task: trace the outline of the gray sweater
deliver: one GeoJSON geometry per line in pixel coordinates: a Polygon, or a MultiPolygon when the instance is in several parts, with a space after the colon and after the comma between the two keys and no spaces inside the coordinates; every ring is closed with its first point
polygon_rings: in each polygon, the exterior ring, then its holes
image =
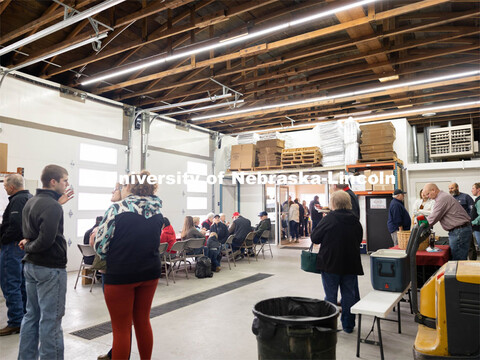
{"type": "Polygon", "coordinates": [[[30,241],[25,246],[26,254],[23,261],[46,267],[55,268],[65,268],[67,261],[67,248],[65,239],[63,233],[63,210],[58,201],[61,195],[52,190],[38,189],[36,195],[28,201],[23,210],[22,219],[22,229],[24,237],[30,241]]]}

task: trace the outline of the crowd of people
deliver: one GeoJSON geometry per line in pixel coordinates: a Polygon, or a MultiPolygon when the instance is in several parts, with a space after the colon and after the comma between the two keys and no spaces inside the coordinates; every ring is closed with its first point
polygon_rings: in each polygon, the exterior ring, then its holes
{"type": "MultiPolygon", "coordinates": [[[[237,212],[232,213],[231,223],[227,222],[225,214],[209,214],[201,224],[199,217],[186,216],[179,237],[168,219],[161,212],[162,202],[156,194],[158,185],[134,182],[126,185],[117,184],[111,196],[112,204],[85,234],[83,242],[95,248],[96,256],[83,260],[98,269],[101,276],[106,304],[110,315],[113,333],[113,345],[109,354],[101,355],[98,359],[124,359],[130,357],[133,323],[140,357],[150,359],[153,347],[153,335],[149,317],[151,305],[161,272],[160,243],[169,243],[166,251],[170,252],[176,241],[197,238],[205,240],[203,248],[193,250],[193,254],[202,253],[211,259],[212,271],[221,271],[222,251],[230,235],[234,235],[231,246],[237,260],[256,254],[246,252],[242,246],[248,234],[253,232],[253,242],[257,244],[268,240],[261,235],[271,230],[271,222],[266,211],[259,212],[259,223],[253,228],[251,221],[237,212]]],[[[73,197],[67,170],[57,165],[47,165],[41,173],[42,188],[33,196],[24,187],[23,177],[18,174],[8,175],[3,183],[10,202],[4,212],[0,231],[1,249],[0,283],[7,307],[7,326],[0,330],[0,337],[21,332],[18,359],[63,359],[64,347],[61,323],[65,312],[67,247],[63,231],[63,205],[73,197]]],[[[355,316],[350,313],[350,307],[359,300],[358,275],[363,275],[359,246],[363,236],[358,199],[347,185],[332,185],[329,207],[321,207],[318,195],[308,204],[289,198],[282,206],[282,213],[288,214],[291,241],[298,242],[298,237],[311,235],[311,242],[321,245],[317,258],[317,268],[321,273],[326,300],[336,304],[339,288],[341,293],[342,321],[344,332],[351,333],[355,325],[355,316]]],[[[431,227],[438,222],[448,231],[453,260],[466,260],[472,234],[480,247],[480,183],[475,183],[471,190],[476,199],[460,192],[457,184],[453,183],[449,186],[449,194],[440,190],[437,185],[430,183],[425,185],[415,203],[414,216],[421,214],[426,216],[431,227]]],[[[397,231],[409,230],[411,219],[403,204],[405,192],[398,188],[394,192],[389,211],[388,228],[395,243],[397,231]]],[[[149,176],[148,170],[139,174],[149,176]]]]}

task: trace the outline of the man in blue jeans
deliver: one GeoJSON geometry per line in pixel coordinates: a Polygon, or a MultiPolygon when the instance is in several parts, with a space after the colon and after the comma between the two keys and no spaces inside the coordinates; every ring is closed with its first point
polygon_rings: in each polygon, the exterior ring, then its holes
{"type": "Polygon", "coordinates": [[[456,199],[452,196],[442,191],[434,183],[427,183],[423,189],[423,193],[427,195],[431,199],[436,200],[431,214],[426,219],[432,228],[435,223],[439,222],[444,230],[448,231],[449,240],[449,244],[452,254],[452,260],[467,260],[472,234],[472,229],[470,216],[456,199]]]}
{"type": "Polygon", "coordinates": [[[14,334],[19,332],[21,323],[25,312],[26,304],[25,281],[23,274],[23,267],[22,260],[25,254],[18,246],[19,242],[23,239],[22,230],[22,212],[25,205],[32,196],[29,191],[24,189],[24,178],[19,174],[13,174],[6,177],[4,181],[4,187],[9,197],[9,203],[4,212],[0,232],[1,249],[0,256],[0,283],[2,291],[6,301],[7,311],[7,326],[0,330],[0,336],[4,336],[14,334]]]}
{"type": "Polygon", "coordinates": [[[41,177],[43,189],[37,189],[36,195],[25,205],[22,218],[22,228],[25,239],[21,240],[19,247],[25,251],[24,265],[27,299],[26,313],[21,324],[18,360],[46,359],[53,360],[64,359],[64,351],[63,332],[61,324],[65,309],[66,288],[67,280],[66,266],[67,260],[67,246],[63,233],[63,209],[58,201],[65,192],[68,185],[68,171],[62,167],[55,165],[48,165],[43,169],[41,177]]]}

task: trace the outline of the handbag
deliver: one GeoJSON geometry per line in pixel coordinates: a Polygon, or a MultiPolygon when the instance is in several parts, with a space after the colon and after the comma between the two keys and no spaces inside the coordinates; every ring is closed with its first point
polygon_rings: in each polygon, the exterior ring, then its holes
{"type": "Polygon", "coordinates": [[[317,273],[321,273],[316,267],[317,253],[312,252],[313,248],[313,243],[312,243],[308,251],[302,250],[301,257],[301,269],[307,272],[317,273]]]}
{"type": "Polygon", "coordinates": [[[105,270],[107,269],[107,265],[106,260],[102,260],[100,256],[96,253],[95,256],[94,260],[91,267],[92,270],[105,270]]]}

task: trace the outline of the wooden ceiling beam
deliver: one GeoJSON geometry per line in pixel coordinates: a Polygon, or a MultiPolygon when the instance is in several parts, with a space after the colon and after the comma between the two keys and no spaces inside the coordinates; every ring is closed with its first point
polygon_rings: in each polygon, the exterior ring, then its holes
{"type": "MultiPolygon", "coordinates": [[[[303,41],[310,40],[323,36],[345,30],[348,28],[368,23],[371,21],[379,21],[405,13],[416,11],[423,8],[443,3],[449,0],[424,0],[416,3],[389,10],[370,16],[354,20],[341,24],[336,25],[280,40],[253,46],[240,51],[218,56],[214,58],[199,62],[194,66],[199,67],[208,66],[227,61],[233,59],[240,58],[263,52],[271,51],[292,44],[297,44],[303,41]]],[[[164,72],[154,74],[133,80],[121,82],[115,85],[109,86],[99,89],[98,93],[102,93],[117,89],[117,88],[126,87],[153,80],[160,77],[165,77],[164,72]]],[[[191,65],[186,71],[193,69],[191,65]]]]}
{"type": "MultiPolygon", "coordinates": [[[[43,78],[49,78],[60,73],[104,59],[138,47],[147,45],[151,43],[193,30],[198,29],[202,29],[208,26],[206,23],[206,18],[197,17],[192,21],[187,24],[175,26],[170,28],[165,24],[160,27],[149,35],[147,41],[137,40],[128,42],[111,49],[95,56],[91,56],[68,64],[62,65],[62,68],[47,73],[43,78]]],[[[232,8],[219,15],[215,19],[225,21],[234,16],[240,15],[245,12],[260,6],[263,6],[278,0],[269,0],[261,1],[255,0],[232,8]]],[[[211,17],[208,21],[215,21],[211,17]]]]}
{"type": "MultiPolygon", "coordinates": [[[[383,34],[379,34],[372,37],[366,37],[354,40],[336,41],[328,43],[322,46],[320,50],[315,50],[309,49],[293,51],[286,54],[271,61],[247,67],[242,67],[238,65],[239,69],[224,70],[216,73],[216,78],[243,72],[241,71],[251,72],[257,69],[271,67],[289,61],[315,56],[321,53],[325,53],[351,46],[355,46],[358,44],[369,41],[373,39],[380,39],[387,36],[393,36],[425,28],[425,26],[442,24],[448,22],[462,19],[480,14],[479,10],[459,13],[457,18],[450,15],[434,22],[430,22],[427,24],[417,24],[413,26],[409,26],[390,31],[383,34]]],[[[276,71],[271,71],[265,75],[256,77],[257,80],[265,80],[283,76],[290,76],[289,70],[286,70],[285,75],[281,75],[280,69],[276,71]]],[[[127,94],[115,99],[121,101],[139,95],[147,95],[157,91],[155,88],[150,90],[127,94]]],[[[191,81],[187,84],[183,84],[180,82],[175,82],[174,84],[165,86],[158,91],[164,90],[170,86],[176,87],[193,84],[195,82],[208,81],[208,79],[198,79],[193,82],[191,81]]],[[[291,63],[288,68],[295,65],[291,63]]]]}
{"type": "Polygon", "coordinates": [[[0,16],[3,12],[8,6],[12,0],[5,0],[0,3],[0,16]]]}
{"type": "MultiPolygon", "coordinates": [[[[63,8],[47,16],[43,16],[15,30],[0,37],[0,44],[3,44],[21,36],[27,33],[32,30],[50,23],[56,20],[63,18],[64,14],[63,8]]],[[[96,2],[98,0],[84,0],[76,4],[76,9],[80,10],[92,3],[96,2]]]]}

